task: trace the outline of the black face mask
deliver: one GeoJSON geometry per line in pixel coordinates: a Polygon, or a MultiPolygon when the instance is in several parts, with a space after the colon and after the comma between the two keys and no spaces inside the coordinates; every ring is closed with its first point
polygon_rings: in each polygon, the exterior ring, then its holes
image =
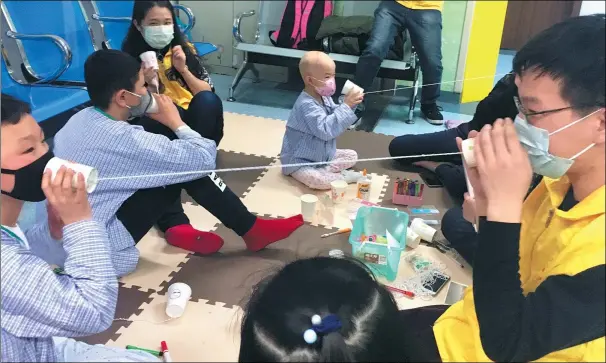
{"type": "Polygon", "coordinates": [[[54,156],[53,152],[49,150],[48,152],[30,164],[23,167],[17,170],[1,169],[1,173],[14,175],[14,189],[10,192],[6,192],[2,190],[1,193],[9,196],[18,200],[33,202],[39,202],[46,199],[41,187],[41,184],[46,165],[54,156]]]}

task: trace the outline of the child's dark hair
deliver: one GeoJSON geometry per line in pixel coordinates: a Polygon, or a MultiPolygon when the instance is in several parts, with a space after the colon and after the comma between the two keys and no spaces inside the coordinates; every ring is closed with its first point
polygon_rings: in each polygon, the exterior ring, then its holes
{"type": "Polygon", "coordinates": [[[4,123],[13,125],[19,123],[22,117],[28,114],[31,114],[31,108],[28,103],[14,97],[10,95],[2,93],[0,102],[1,104],[1,121],[4,125],[4,123]]]}
{"type": "Polygon", "coordinates": [[[397,322],[398,307],[391,293],[377,281],[365,265],[356,260],[318,257],[292,262],[277,273],[257,285],[245,310],[241,333],[240,362],[325,362],[402,361],[403,355],[398,348],[398,340],[401,336],[397,322]],[[315,314],[323,318],[333,314],[337,316],[343,326],[336,331],[318,336],[316,343],[308,344],[304,339],[304,332],[312,327],[311,319],[315,314]]]}

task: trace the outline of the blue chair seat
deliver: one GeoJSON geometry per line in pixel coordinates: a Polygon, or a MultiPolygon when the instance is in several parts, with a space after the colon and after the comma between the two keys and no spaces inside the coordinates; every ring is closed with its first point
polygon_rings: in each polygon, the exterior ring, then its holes
{"type": "Polygon", "coordinates": [[[2,59],[1,70],[1,80],[2,92],[20,99],[29,103],[32,109],[32,116],[39,122],[44,121],[54,116],[62,113],[89,101],[88,93],[84,89],[47,86],[28,86],[17,83],[11,78],[7,71],[4,61],[2,59]]]}

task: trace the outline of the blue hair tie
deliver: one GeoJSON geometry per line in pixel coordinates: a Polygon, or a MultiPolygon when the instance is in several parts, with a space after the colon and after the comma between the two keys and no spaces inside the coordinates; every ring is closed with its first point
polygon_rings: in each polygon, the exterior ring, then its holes
{"type": "Polygon", "coordinates": [[[314,315],[311,319],[312,323],[312,328],[308,329],[304,332],[304,339],[306,343],[310,344],[314,344],[317,340],[318,334],[328,334],[339,330],[343,326],[338,316],[334,314],[330,314],[322,318],[318,315],[314,315]]]}

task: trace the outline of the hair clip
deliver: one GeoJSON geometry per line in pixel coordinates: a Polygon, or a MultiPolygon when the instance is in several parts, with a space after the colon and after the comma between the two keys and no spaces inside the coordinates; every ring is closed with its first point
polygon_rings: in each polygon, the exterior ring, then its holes
{"type": "Polygon", "coordinates": [[[304,332],[303,337],[307,344],[314,344],[317,340],[319,334],[324,334],[334,332],[340,329],[342,325],[338,316],[334,314],[327,315],[323,318],[316,314],[311,317],[312,327],[304,332]]]}

